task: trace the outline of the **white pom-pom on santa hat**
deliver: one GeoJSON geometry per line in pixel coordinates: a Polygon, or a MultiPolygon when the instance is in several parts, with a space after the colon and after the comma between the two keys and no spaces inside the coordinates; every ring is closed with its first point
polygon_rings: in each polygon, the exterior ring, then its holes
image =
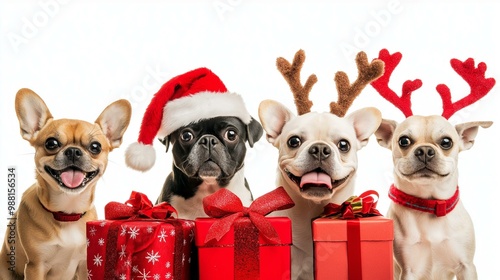
{"type": "Polygon", "coordinates": [[[146,145],[136,142],[128,147],[126,151],[126,165],[136,170],[142,171],[146,171],[152,168],[154,164],[156,159],[156,155],[155,150],[152,145],[146,145]]]}
{"type": "Polygon", "coordinates": [[[164,84],[160,90],[154,95],[143,117],[139,134],[138,142],[131,144],[126,151],[125,156],[127,166],[140,171],[146,171],[153,167],[156,157],[155,151],[153,147],[153,141],[155,137],[162,139],[181,127],[205,119],[222,116],[232,116],[237,117],[245,124],[250,124],[251,118],[240,95],[228,92],[224,84],[213,72],[206,68],[199,68],[173,78],[164,84]]]}

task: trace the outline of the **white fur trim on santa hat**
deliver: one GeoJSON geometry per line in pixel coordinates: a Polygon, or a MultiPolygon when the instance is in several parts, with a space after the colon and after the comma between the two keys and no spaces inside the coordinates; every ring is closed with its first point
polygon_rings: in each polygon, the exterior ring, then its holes
{"type": "Polygon", "coordinates": [[[130,145],[127,149],[125,153],[125,161],[127,166],[133,169],[140,171],[146,171],[150,169],[154,165],[156,157],[156,153],[154,147],[151,145],[145,145],[141,143],[135,142],[130,145]]]}
{"type": "Polygon", "coordinates": [[[249,124],[251,120],[251,116],[247,110],[243,100],[241,96],[235,93],[228,93],[200,92],[196,94],[169,101],[164,108],[161,126],[157,135],[161,138],[171,134],[174,131],[181,127],[200,120],[223,116],[233,116],[239,118],[244,124],[249,124]]]}

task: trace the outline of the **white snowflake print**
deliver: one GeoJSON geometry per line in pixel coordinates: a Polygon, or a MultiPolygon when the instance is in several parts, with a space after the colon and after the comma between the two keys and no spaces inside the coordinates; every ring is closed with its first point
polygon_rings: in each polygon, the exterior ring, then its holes
{"type": "Polygon", "coordinates": [[[165,278],[168,279],[172,279],[172,274],[169,272],[168,271],[165,275],[165,278]]]}
{"type": "Polygon", "coordinates": [[[95,254],[93,261],[94,261],[94,265],[97,266],[101,266],[103,261],[102,256],[101,257],[98,253],[96,256],[95,254]]]}
{"type": "Polygon", "coordinates": [[[187,241],[185,238],[183,241],[183,246],[186,246],[187,245],[187,241]]]}
{"type": "Polygon", "coordinates": [[[156,280],[160,280],[161,277],[160,274],[155,274],[154,276],[153,274],[153,279],[156,280]]]}
{"type": "Polygon", "coordinates": [[[86,243],[88,248],[90,245],[90,240],[87,238],[86,243]]]}
{"type": "Polygon", "coordinates": [[[186,263],[185,262],[185,255],[183,252],[182,259],[182,264],[186,263]]]}
{"type": "Polygon", "coordinates": [[[121,225],[121,231],[120,236],[125,236],[127,232],[127,226],[125,225],[121,225]]]}
{"type": "Polygon", "coordinates": [[[126,253],[125,248],[126,250],[126,245],[121,245],[121,251],[119,253],[119,259],[121,260],[126,257],[126,253]]]}
{"type": "Polygon", "coordinates": [[[132,267],[132,271],[136,273],[140,272],[139,271],[138,266],[136,265],[132,267]]]}
{"type": "Polygon", "coordinates": [[[165,229],[162,228],[160,232],[160,235],[157,236],[159,240],[159,242],[166,242],[166,239],[168,236],[165,230],[165,229]]]}
{"type": "Polygon", "coordinates": [[[190,239],[191,243],[194,239],[194,232],[192,229],[189,234],[190,239]]]}
{"type": "Polygon", "coordinates": [[[170,236],[175,236],[175,231],[173,228],[170,232],[170,236]]]}
{"type": "Polygon", "coordinates": [[[146,232],[148,233],[152,233],[153,232],[153,228],[150,226],[148,226],[146,232]]]}
{"type": "Polygon", "coordinates": [[[124,263],[125,266],[127,267],[131,267],[131,261],[130,260],[126,260],[124,263]]]}
{"type": "Polygon", "coordinates": [[[152,262],[154,266],[155,262],[159,261],[160,255],[158,255],[158,252],[154,252],[153,250],[149,253],[148,251],[147,254],[146,259],[148,260],[148,264],[150,262],[152,262]]]}
{"type": "Polygon", "coordinates": [[[92,270],[88,270],[87,273],[87,278],[88,280],[92,280],[93,274],[92,275],[92,270]]]}
{"type": "Polygon", "coordinates": [[[136,238],[139,234],[139,229],[136,227],[131,227],[128,232],[130,236],[131,239],[136,239],[136,238]]]}
{"type": "Polygon", "coordinates": [[[98,241],[98,245],[101,246],[102,246],[106,243],[105,242],[104,238],[100,238],[98,241]]]}
{"type": "Polygon", "coordinates": [[[139,274],[138,278],[141,279],[148,279],[152,277],[149,274],[151,273],[148,271],[147,273],[145,269],[144,268],[142,272],[140,271],[139,270],[139,274]]]}
{"type": "Polygon", "coordinates": [[[105,220],[104,222],[103,220],[100,224],[101,227],[104,227],[106,224],[105,220]]]}
{"type": "Polygon", "coordinates": [[[127,280],[127,279],[126,275],[122,273],[121,275],[120,273],[119,279],[122,280],[127,280]]]}
{"type": "Polygon", "coordinates": [[[184,226],[188,228],[190,227],[194,227],[194,222],[192,221],[184,221],[184,226]]]}
{"type": "Polygon", "coordinates": [[[169,261],[167,261],[165,265],[166,268],[170,268],[171,266],[171,262],[169,261]]]}
{"type": "Polygon", "coordinates": [[[89,231],[91,236],[95,236],[97,229],[95,227],[91,227],[89,231]]]}

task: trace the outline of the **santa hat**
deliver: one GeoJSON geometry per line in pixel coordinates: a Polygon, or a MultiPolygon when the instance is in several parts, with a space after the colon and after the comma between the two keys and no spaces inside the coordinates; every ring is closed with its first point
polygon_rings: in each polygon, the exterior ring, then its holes
{"type": "Polygon", "coordinates": [[[251,116],[247,110],[241,96],[235,93],[228,92],[222,81],[210,70],[206,68],[199,68],[173,78],[165,83],[153,97],[143,117],[137,142],[130,145],[126,151],[126,165],[138,171],[148,171],[154,164],[156,156],[152,141],[157,137],[162,139],[181,127],[205,119],[222,116],[233,116],[239,118],[244,124],[250,124],[251,116]]]}

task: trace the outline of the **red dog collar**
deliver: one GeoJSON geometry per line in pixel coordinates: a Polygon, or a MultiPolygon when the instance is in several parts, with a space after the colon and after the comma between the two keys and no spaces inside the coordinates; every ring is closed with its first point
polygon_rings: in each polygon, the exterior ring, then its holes
{"type": "Polygon", "coordinates": [[[57,212],[54,212],[48,209],[40,202],[43,208],[48,212],[52,213],[53,216],[55,220],[62,222],[70,222],[77,221],[87,212],[81,213],[76,213],[68,214],[61,211],[57,212]]]}
{"type": "Polygon", "coordinates": [[[409,208],[425,212],[434,214],[438,217],[444,216],[452,211],[455,207],[459,200],[459,190],[458,185],[456,191],[452,197],[446,200],[422,199],[405,193],[398,189],[392,184],[389,193],[389,198],[394,202],[409,208]]]}

